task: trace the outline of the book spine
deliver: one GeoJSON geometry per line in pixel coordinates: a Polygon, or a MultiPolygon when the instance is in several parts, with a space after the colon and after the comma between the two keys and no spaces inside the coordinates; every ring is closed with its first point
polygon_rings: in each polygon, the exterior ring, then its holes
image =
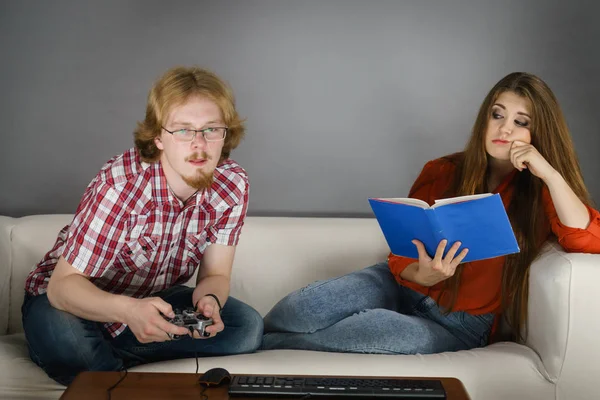
{"type": "Polygon", "coordinates": [[[427,215],[433,236],[436,240],[435,247],[436,248],[440,241],[445,238],[441,223],[438,218],[435,208],[430,208],[425,210],[427,215]]]}

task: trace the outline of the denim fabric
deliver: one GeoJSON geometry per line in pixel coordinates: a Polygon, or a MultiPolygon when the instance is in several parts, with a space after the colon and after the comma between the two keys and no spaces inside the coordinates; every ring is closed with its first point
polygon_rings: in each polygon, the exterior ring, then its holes
{"type": "Polygon", "coordinates": [[[276,304],[264,318],[265,332],[261,349],[302,349],[322,351],[391,354],[422,354],[469,349],[486,345],[494,318],[494,314],[474,315],[463,312],[444,313],[432,298],[397,284],[386,263],[381,263],[341,277],[315,282],[289,295],[276,304]]]}
{"type": "MultiPolygon", "coordinates": [[[[226,328],[214,337],[207,339],[196,339],[186,336],[178,340],[143,344],[139,342],[128,328],[114,339],[102,328],[102,324],[82,319],[71,314],[52,307],[45,294],[37,296],[26,295],[22,310],[24,328],[31,359],[38,365],[52,378],[61,384],[68,385],[78,373],[86,370],[101,371],[115,371],[146,363],[165,360],[217,355],[226,355],[253,352],[260,346],[263,332],[263,320],[256,310],[234,298],[229,297],[223,308],[221,316],[226,328]]],[[[192,306],[192,288],[181,286],[175,286],[156,295],[172,305],[174,309],[184,309],[192,306]]]]}

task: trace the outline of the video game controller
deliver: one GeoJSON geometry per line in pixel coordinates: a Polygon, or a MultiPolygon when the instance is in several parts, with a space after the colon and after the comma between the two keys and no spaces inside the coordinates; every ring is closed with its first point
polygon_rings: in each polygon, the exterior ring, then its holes
{"type": "MultiPolygon", "coordinates": [[[[193,336],[194,331],[198,333],[200,336],[209,337],[210,333],[204,331],[207,326],[213,325],[213,320],[205,316],[201,313],[197,312],[192,309],[187,309],[180,312],[176,309],[174,318],[164,318],[171,323],[178,326],[186,327],[193,336]]],[[[179,339],[181,335],[169,335],[174,339],[179,339]]]]}

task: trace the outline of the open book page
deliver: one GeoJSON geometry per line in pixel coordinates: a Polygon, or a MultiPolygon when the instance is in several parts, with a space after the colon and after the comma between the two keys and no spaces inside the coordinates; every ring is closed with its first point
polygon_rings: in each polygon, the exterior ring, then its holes
{"type": "Polygon", "coordinates": [[[403,204],[416,206],[422,208],[428,208],[430,207],[428,203],[419,199],[409,198],[373,198],[373,200],[375,200],[383,202],[403,204]]]}
{"type": "Polygon", "coordinates": [[[444,199],[435,200],[435,203],[431,208],[439,207],[444,205],[470,201],[491,196],[494,194],[490,193],[483,193],[485,194],[469,195],[456,197],[444,199]]]}

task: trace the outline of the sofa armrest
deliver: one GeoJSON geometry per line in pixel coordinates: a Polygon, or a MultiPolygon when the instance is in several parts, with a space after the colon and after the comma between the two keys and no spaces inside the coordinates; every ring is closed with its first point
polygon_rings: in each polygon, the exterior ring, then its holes
{"type": "Polygon", "coordinates": [[[12,269],[11,236],[12,230],[15,225],[15,219],[7,216],[0,216],[0,301],[0,335],[6,335],[8,331],[10,303],[10,288],[12,269]]]}
{"type": "Polygon", "coordinates": [[[600,280],[600,255],[577,253],[566,253],[556,242],[547,245],[540,257],[532,264],[530,274],[528,317],[528,334],[526,344],[539,355],[546,369],[546,378],[557,384],[557,390],[570,394],[566,397],[560,396],[556,398],[573,398],[579,394],[592,393],[592,388],[597,387],[595,381],[600,373],[600,343],[598,336],[600,329],[600,300],[598,296],[598,284],[600,280]]]}

